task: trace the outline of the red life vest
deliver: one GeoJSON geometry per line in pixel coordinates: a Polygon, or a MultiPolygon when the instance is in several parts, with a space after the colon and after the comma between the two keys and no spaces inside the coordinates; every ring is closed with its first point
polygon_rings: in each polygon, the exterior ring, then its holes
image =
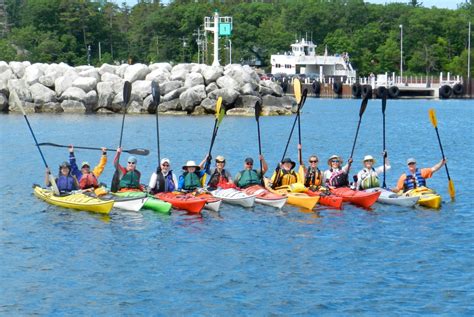
{"type": "Polygon", "coordinates": [[[79,184],[81,189],[96,188],[98,187],[98,183],[97,179],[93,173],[89,173],[87,174],[83,174],[79,182],[79,184]]]}

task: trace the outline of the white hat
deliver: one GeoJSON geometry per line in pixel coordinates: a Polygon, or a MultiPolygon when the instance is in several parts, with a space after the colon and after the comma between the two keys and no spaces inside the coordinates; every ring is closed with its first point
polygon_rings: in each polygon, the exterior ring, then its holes
{"type": "Polygon", "coordinates": [[[328,165],[331,166],[331,163],[332,159],[337,159],[341,162],[339,163],[342,163],[342,158],[340,156],[336,155],[332,155],[328,160],[328,165]]]}
{"type": "Polygon", "coordinates": [[[364,164],[366,160],[367,161],[372,160],[375,165],[376,160],[372,157],[374,156],[368,155],[366,155],[363,160],[363,162],[364,164]]]}
{"type": "Polygon", "coordinates": [[[161,160],[160,164],[163,165],[164,163],[168,163],[170,166],[170,160],[168,158],[165,158],[161,159],[161,160]]]}
{"type": "Polygon", "coordinates": [[[187,161],[187,163],[181,168],[186,169],[189,167],[195,167],[197,171],[198,170],[200,169],[200,166],[195,163],[195,161],[189,160],[191,161],[187,161]]]}

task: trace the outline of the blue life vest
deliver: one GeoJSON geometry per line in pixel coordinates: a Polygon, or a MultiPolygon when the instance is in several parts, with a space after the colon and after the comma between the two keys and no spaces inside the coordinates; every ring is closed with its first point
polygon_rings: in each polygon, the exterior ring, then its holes
{"type": "Polygon", "coordinates": [[[56,179],[56,183],[58,188],[60,192],[70,192],[77,189],[75,185],[74,178],[71,176],[67,176],[61,175],[56,179]]]}
{"type": "Polygon", "coordinates": [[[407,191],[418,187],[425,186],[426,186],[426,182],[425,178],[422,177],[420,169],[416,169],[415,176],[412,175],[410,171],[406,171],[406,178],[404,182],[404,191],[407,191]]]}
{"type": "Polygon", "coordinates": [[[157,172],[157,179],[155,187],[154,186],[153,191],[154,193],[165,192],[171,192],[175,190],[175,185],[173,181],[173,175],[171,169],[165,177],[162,172],[157,172]]]}

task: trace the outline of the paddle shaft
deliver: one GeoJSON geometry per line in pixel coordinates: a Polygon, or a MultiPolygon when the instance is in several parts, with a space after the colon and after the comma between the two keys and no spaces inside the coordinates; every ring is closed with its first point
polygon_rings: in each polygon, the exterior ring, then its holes
{"type": "Polygon", "coordinates": [[[259,120],[257,117],[257,127],[258,139],[259,155],[260,170],[263,171],[262,162],[260,159],[261,154],[262,156],[261,142],[261,138],[260,129],[259,120]]]}
{"type": "Polygon", "coordinates": [[[159,127],[158,111],[158,107],[157,105],[156,114],[156,120],[157,138],[157,149],[158,161],[158,165],[160,165],[161,158],[160,157],[160,144],[159,127]]]}
{"type": "MultiPolygon", "coordinates": [[[[435,126],[435,132],[436,130],[437,137],[439,144],[442,155],[443,160],[445,160],[445,157],[444,152],[440,138],[439,133],[437,126],[435,126]]],[[[445,167],[447,175],[448,180],[451,181],[451,180],[447,164],[445,164],[445,167]]]]}
{"type": "Polygon", "coordinates": [[[37,148],[40,154],[42,159],[45,166],[45,167],[49,169],[49,167],[46,161],[41,149],[33,131],[28,119],[25,113],[24,117],[25,119],[31,134],[35,142],[37,148]]]}
{"type": "MultiPolygon", "coordinates": [[[[145,155],[145,156],[149,154],[149,151],[146,149],[132,149],[128,150],[122,150],[122,152],[125,152],[137,155],[145,155]]],[[[37,145],[42,146],[50,146],[64,148],[68,148],[71,146],[65,145],[61,145],[53,143],[40,143],[37,145]]],[[[75,146],[73,147],[77,149],[96,150],[102,150],[102,148],[90,147],[79,146],[75,146]]],[[[117,150],[115,149],[111,149],[107,148],[106,151],[116,152],[117,150]]]]}
{"type": "Polygon", "coordinates": [[[385,113],[383,110],[383,154],[383,176],[383,188],[386,188],[386,168],[385,164],[386,156],[386,146],[385,139],[386,141],[385,134],[385,113]]]}

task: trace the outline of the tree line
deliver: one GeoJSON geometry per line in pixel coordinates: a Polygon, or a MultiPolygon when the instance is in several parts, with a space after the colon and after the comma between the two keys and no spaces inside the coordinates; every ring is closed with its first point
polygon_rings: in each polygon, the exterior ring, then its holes
{"type": "MultiPolygon", "coordinates": [[[[465,76],[467,67],[468,22],[473,18],[473,0],[459,5],[456,10],[422,7],[419,1],[408,1],[383,5],[366,3],[362,0],[276,0],[272,1],[190,0],[177,0],[164,4],[154,0],[139,0],[135,6],[120,5],[104,0],[5,0],[7,23],[3,26],[6,30],[0,40],[0,61],[63,62],[73,65],[87,64],[89,56],[91,65],[99,65],[103,63],[199,62],[212,63],[212,33],[207,34],[207,51],[203,50],[204,45],[198,45],[198,36],[202,31],[203,18],[207,16],[212,17],[214,10],[218,10],[220,16],[233,16],[232,36],[220,38],[220,64],[228,63],[230,56],[230,43],[232,48],[232,62],[261,61],[263,68],[270,69],[270,55],[287,51],[296,38],[308,38],[318,45],[317,52],[322,55],[327,47],[329,54],[347,52],[359,75],[397,71],[400,67],[400,32],[403,25],[403,51],[404,75],[437,74],[442,71],[465,76]]],[[[199,40],[203,43],[205,39],[201,36],[199,40]]]]}

